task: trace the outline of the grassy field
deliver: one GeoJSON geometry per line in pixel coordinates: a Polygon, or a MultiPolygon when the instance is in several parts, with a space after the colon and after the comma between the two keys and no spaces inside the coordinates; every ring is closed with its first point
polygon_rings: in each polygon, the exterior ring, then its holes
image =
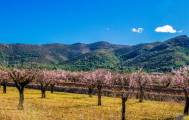
{"type": "MultiPolygon", "coordinates": [[[[54,95],[47,91],[47,99],[40,99],[40,91],[27,89],[25,91],[25,97],[24,110],[22,111],[17,110],[18,98],[18,91],[14,88],[8,88],[7,94],[0,93],[0,120],[120,120],[120,110],[121,102],[119,98],[115,98],[105,97],[102,98],[102,102],[103,106],[100,107],[95,104],[97,104],[97,100],[96,96],[89,98],[88,95],[75,94],[55,92],[54,95]]],[[[172,102],[165,102],[145,101],[144,103],[140,103],[136,100],[130,99],[127,104],[127,120],[161,120],[165,119],[172,120],[167,118],[172,118],[181,114],[182,114],[183,106],[184,105],[172,102]]]]}

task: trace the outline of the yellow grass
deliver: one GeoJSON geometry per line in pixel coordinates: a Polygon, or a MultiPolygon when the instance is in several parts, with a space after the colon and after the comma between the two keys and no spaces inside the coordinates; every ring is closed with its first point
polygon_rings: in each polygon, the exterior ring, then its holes
{"type": "MultiPolygon", "coordinates": [[[[102,102],[103,106],[100,107],[96,105],[97,99],[96,95],[89,99],[88,95],[75,94],[59,92],[55,92],[54,95],[47,91],[47,99],[40,99],[40,91],[27,89],[25,91],[25,97],[24,110],[22,111],[17,110],[18,98],[18,91],[14,88],[8,88],[7,94],[0,93],[0,120],[120,120],[120,112],[121,102],[119,98],[102,97],[102,102]]],[[[127,116],[128,120],[160,120],[174,117],[182,114],[183,106],[184,105],[172,102],[165,102],[145,101],[144,103],[140,103],[136,100],[130,99],[127,103],[127,116]]]]}

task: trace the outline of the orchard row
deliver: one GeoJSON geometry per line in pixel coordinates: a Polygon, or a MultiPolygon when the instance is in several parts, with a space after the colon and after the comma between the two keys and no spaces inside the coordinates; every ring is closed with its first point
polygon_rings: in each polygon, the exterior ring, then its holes
{"type": "Polygon", "coordinates": [[[118,73],[102,69],[98,69],[94,71],[82,72],[72,72],[59,70],[53,71],[44,70],[28,69],[4,69],[0,70],[0,76],[1,84],[3,87],[3,92],[6,93],[6,89],[7,83],[13,81],[19,93],[19,100],[18,109],[21,110],[23,109],[24,97],[24,87],[30,83],[40,84],[42,98],[46,98],[46,90],[49,85],[53,94],[53,89],[55,85],[62,85],[65,83],[77,83],[81,84],[88,89],[88,93],[91,98],[94,89],[97,89],[98,101],[98,106],[102,105],[101,100],[102,89],[106,88],[110,88],[114,86],[119,86],[120,90],[122,103],[122,120],[125,120],[125,111],[126,107],[125,104],[128,98],[132,93],[134,89],[138,88],[139,98],[139,102],[143,102],[144,94],[145,90],[143,89],[148,86],[159,86],[159,89],[168,87],[179,88],[183,89],[183,94],[184,92],[186,102],[184,110],[184,114],[188,114],[189,104],[189,66],[186,66],[168,73],[145,73],[142,69],[138,71],[131,73],[118,73]]]}

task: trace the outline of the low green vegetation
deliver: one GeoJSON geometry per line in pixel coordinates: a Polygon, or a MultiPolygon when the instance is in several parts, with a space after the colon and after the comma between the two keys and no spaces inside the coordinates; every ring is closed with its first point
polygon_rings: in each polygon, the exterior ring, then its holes
{"type": "Polygon", "coordinates": [[[0,62],[1,64],[9,67],[17,65],[25,68],[28,67],[34,67],[50,69],[61,69],[73,71],[78,71],[85,70],[83,71],[93,70],[97,68],[101,68],[110,69],[116,71],[134,71],[139,68],[142,68],[147,71],[154,72],[165,72],[169,71],[173,68],[177,68],[189,64],[189,39],[186,35],[182,35],[168,40],[163,42],[157,42],[145,44],[140,44],[132,46],[122,45],[117,45],[102,41],[103,42],[98,42],[90,44],[85,44],[79,43],[70,45],[58,44],[35,45],[23,44],[10,44],[8,45],[0,44],[0,62]]]}

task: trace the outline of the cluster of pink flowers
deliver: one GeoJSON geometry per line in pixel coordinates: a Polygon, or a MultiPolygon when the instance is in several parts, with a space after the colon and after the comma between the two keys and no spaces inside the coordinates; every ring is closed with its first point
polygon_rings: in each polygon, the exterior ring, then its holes
{"type": "Polygon", "coordinates": [[[64,81],[66,81],[67,77],[67,72],[63,71],[52,71],[42,70],[37,73],[37,78],[36,82],[43,83],[60,83],[64,81]]]}
{"type": "MultiPolygon", "coordinates": [[[[113,72],[106,70],[102,69],[98,69],[94,71],[82,72],[72,72],[60,70],[53,71],[43,70],[38,71],[26,70],[21,70],[17,69],[13,70],[12,74],[15,74],[16,77],[18,72],[20,76],[20,77],[27,78],[35,75],[35,79],[33,82],[42,82],[63,83],[70,83],[68,82],[77,83],[82,83],[87,85],[85,86],[93,86],[100,85],[111,86],[115,85],[120,86],[128,86],[137,87],[149,85],[154,86],[152,85],[163,86],[170,86],[170,85],[178,87],[188,87],[189,85],[189,67],[187,66],[186,66],[179,69],[173,71],[169,73],[153,74],[147,73],[140,70],[136,72],[130,73],[121,73],[113,72]]],[[[2,70],[0,70],[0,74],[1,78],[0,79],[6,79],[8,80],[10,75],[9,74],[10,72],[2,70]]]]}
{"type": "Polygon", "coordinates": [[[9,79],[9,75],[7,71],[3,70],[0,70],[0,80],[8,80],[9,79]]]}
{"type": "Polygon", "coordinates": [[[174,85],[180,87],[185,88],[189,87],[189,66],[184,66],[184,67],[177,70],[174,70],[172,71],[174,75],[174,85]]]}

